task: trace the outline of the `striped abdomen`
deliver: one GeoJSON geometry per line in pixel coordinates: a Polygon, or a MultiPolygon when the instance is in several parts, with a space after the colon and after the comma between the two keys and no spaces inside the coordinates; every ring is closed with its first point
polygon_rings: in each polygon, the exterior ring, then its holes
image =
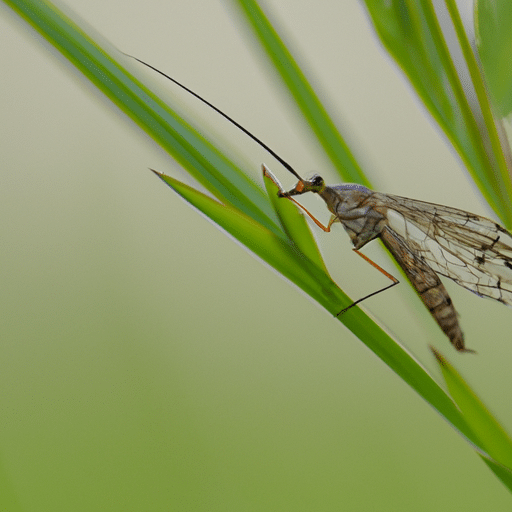
{"type": "Polygon", "coordinates": [[[420,297],[452,344],[460,351],[472,351],[464,347],[464,337],[459,325],[456,311],[446,290],[439,277],[424,260],[417,256],[421,252],[409,247],[404,238],[386,226],[380,233],[380,237],[386,247],[397,261],[418,293],[420,297]]]}

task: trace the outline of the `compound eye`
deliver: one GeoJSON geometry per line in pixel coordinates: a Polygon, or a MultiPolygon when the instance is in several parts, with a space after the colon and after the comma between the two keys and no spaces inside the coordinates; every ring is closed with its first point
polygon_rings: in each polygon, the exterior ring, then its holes
{"type": "Polygon", "coordinates": [[[319,186],[323,185],[324,181],[322,177],[318,175],[314,175],[311,181],[314,186],[319,186]]]}

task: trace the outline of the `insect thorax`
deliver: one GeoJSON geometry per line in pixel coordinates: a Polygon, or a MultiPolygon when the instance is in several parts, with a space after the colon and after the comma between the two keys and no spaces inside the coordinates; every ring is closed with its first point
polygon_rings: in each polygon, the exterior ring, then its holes
{"type": "Polygon", "coordinates": [[[345,184],[334,186],[326,186],[321,195],[330,210],[336,218],[343,226],[348,234],[355,248],[358,249],[379,235],[386,224],[386,217],[375,209],[374,201],[372,201],[373,191],[363,186],[355,184],[345,184]]]}

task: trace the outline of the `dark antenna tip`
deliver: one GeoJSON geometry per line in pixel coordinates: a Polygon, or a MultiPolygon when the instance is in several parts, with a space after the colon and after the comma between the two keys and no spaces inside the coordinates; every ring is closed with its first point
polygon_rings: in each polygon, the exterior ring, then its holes
{"type": "Polygon", "coordinates": [[[134,56],[121,51],[122,54],[135,60],[163,76],[211,108],[243,132],[258,144],[270,154],[288,170],[292,174],[301,181],[305,181],[300,176],[293,168],[293,167],[282,158],[267,145],[232,118],[198,94],[168,75],[151,65],[134,56]]]}

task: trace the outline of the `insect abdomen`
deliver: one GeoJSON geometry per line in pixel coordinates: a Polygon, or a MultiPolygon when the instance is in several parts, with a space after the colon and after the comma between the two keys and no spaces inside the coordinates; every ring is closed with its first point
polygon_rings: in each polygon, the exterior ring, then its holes
{"type": "Polygon", "coordinates": [[[429,267],[427,263],[415,255],[414,252],[400,235],[386,227],[381,232],[380,236],[384,244],[398,262],[422,300],[440,327],[458,351],[470,351],[464,347],[464,337],[457,318],[457,314],[450,298],[438,275],[429,267]]]}
{"type": "MultiPolygon", "coordinates": [[[[459,325],[457,314],[450,298],[444,286],[437,275],[432,270],[433,276],[426,281],[421,281],[418,283],[413,283],[423,301],[443,331],[448,337],[457,350],[461,351],[465,351],[463,334],[459,325]],[[432,282],[435,275],[435,283],[432,282]]],[[[412,281],[409,273],[407,273],[408,277],[412,281]]]]}

